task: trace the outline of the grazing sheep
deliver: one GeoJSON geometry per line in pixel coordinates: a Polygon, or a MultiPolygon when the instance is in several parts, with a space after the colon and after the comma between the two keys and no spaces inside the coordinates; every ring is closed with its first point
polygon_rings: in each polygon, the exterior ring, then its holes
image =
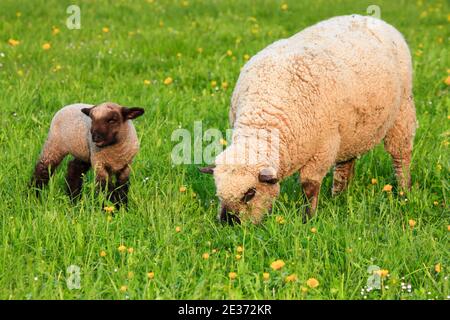
{"type": "Polygon", "coordinates": [[[128,183],[130,171],[130,165],[139,148],[139,144],[135,129],[131,121],[144,113],[143,108],[130,108],[122,107],[114,103],[108,102],[95,106],[84,104],[75,104],[64,107],[56,113],[51,123],[50,130],[39,160],[35,168],[32,182],[34,186],[40,188],[48,183],[50,176],[66,155],[70,154],[75,158],[69,162],[67,177],[68,190],[71,197],[76,198],[81,191],[83,175],[93,166],[97,182],[102,189],[107,188],[111,193],[112,202],[127,203],[128,183]],[[112,184],[113,175],[116,175],[116,186],[112,184]]]}
{"type": "Polygon", "coordinates": [[[410,188],[409,168],[416,125],[415,110],[412,93],[412,72],[410,52],[404,39],[398,31],[383,21],[370,17],[353,15],[332,18],[312,26],[289,38],[275,42],[254,56],[243,68],[233,93],[229,120],[234,130],[232,144],[215,159],[216,168],[205,168],[200,171],[214,174],[217,194],[221,201],[220,217],[223,221],[248,219],[258,224],[267,210],[271,208],[274,199],[279,193],[279,181],[296,172],[300,173],[302,187],[309,203],[306,216],[311,217],[315,211],[322,179],[334,164],[333,196],[345,189],[353,172],[355,158],[371,149],[384,139],[385,150],[392,156],[399,187],[410,188]],[[278,132],[280,140],[278,154],[267,152],[265,141],[257,141],[249,146],[250,151],[266,154],[258,163],[237,165],[226,162],[249,135],[239,132],[257,129],[278,132]]]}

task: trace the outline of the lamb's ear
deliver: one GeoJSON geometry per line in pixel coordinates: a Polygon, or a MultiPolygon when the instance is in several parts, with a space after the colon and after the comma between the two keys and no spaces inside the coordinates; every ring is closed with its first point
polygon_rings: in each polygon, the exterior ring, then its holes
{"type": "Polygon", "coordinates": [[[90,116],[90,112],[92,108],[92,107],[90,108],[85,108],[81,109],[81,113],[82,111],[85,115],[90,116]]]}
{"type": "Polygon", "coordinates": [[[215,167],[213,164],[212,166],[202,167],[204,168],[199,168],[199,171],[202,173],[208,174],[212,174],[214,173],[214,169],[215,167]]]}
{"type": "Polygon", "coordinates": [[[261,170],[258,177],[260,182],[262,182],[271,184],[275,184],[280,180],[277,178],[277,174],[274,168],[270,167],[266,167],[261,170]]]}
{"type": "Polygon", "coordinates": [[[144,109],[142,108],[133,107],[133,108],[122,107],[122,114],[124,119],[127,120],[131,120],[136,118],[144,114],[144,109]]]}

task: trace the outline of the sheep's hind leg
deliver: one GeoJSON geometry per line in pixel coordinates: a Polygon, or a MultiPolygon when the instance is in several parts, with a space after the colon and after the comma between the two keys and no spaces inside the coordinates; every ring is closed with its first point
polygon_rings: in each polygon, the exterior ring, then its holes
{"type": "Polygon", "coordinates": [[[333,177],[332,195],[335,196],[343,191],[347,188],[350,181],[353,176],[354,172],[355,163],[355,159],[351,159],[347,161],[336,163],[334,170],[333,177]]]}
{"type": "Polygon", "coordinates": [[[69,195],[72,200],[78,198],[82,188],[83,179],[83,175],[90,169],[90,163],[80,160],[75,158],[69,162],[67,175],[66,179],[68,190],[69,195]]]}
{"type": "Polygon", "coordinates": [[[414,105],[412,98],[408,98],[402,105],[398,116],[392,128],[387,133],[384,140],[385,149],[392,157],[393,161],[393,165],[398,182],[398,186],[402,189],[410,189],[411,185],[410,168],[411,157],[416,126],[416,121],[414,105]]]}
{"type": "Polygon", "coordinates": [[[30,186],[36,188],[36,194],[38,194],[41,188],[48,184],[50,178],[54,173],[56,169],[64,158],[66,154],[60,154],[51,156],[53,157],[48,156],[44,153],[39,160],[36,165],[34,171],[30,184],[30,186]]]}

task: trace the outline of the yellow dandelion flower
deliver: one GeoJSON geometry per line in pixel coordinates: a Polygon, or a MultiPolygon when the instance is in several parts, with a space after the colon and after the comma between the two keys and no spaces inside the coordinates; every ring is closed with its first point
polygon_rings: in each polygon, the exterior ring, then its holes
{"type": "Polygon", "coordinates": [[[106,211],[108,213],[113,213],[115,211],[115,207],[113,206],[106,206],[105,208],[104,206],[104,211],[106,211]]]}
{"type": "Polygon", "coordinates": [[[124,285],[120,287],[120,291],[122,292],[126,292],[128,289],[129,288],[125,285],[124,285]]]}
{"type": "Polygon", "coordinates": [[[238,246],[236,249],[236,250],[238,253],[242,253],[244,250],[245,249],[241,246],[238,246]]]}
{"type": "Polygon", "coordinates": [[[270,274],[268,272],[264,272],[262,275],[264,281],[268,281],[270,278],[270,274]]]}
{"type": "Polygon", "coordinates": [[[374,273],[375,274],[379,275],[381,278],[384,278],[388,276],[389,272],[387,269],[381,269],[379,270],[375,270],[374,273]]]}
{"type": "Polygon", "coordinates": [[[285,266],[285,262],[283,260],[279,259],[280,260],[277,260],[271,263],[270,267],[274,270],[279,270],[283,267],[285,266]]]}
{"type": "Polygon", "coordinates": [[[177,55],[177,58],[181,58],[182,56],[182,54],[181,53],[177,53],[176,57],[177,55]]]}
{"type": "Polygon", "coordinates": [[[187,191],[187,188],[185,186],[181,186],[179,189],[179,192],[183,193],[187,191]]]}
{"type": "Polygon", "coordinates": [[[448,231],[450,231],[450,225],[448,225],[447,228],[448,231]]]}
{"type": "Polygon", "coordinates": [[[205,260],[209,259],[210,255],[209,257],[209,253],[203,253],[202,256],[203,259],[205,260]]]}
{"type": "Polygon", "coordinates": [[[19,76],[23,76],[24,74],[23,69],[22,71],[21,69],[17,71],[17,73],[19,76]]]}
{"type": "Polygon", "coordinates": [[[352,253],[353,249],[351,248],[347,248],[346,251],[348,253],[352,253]]]}
{"type": "Polygon", "coordinates": [[[164,27],[164,23],[161,19],[159,22],[159,27],[162,27],[160,28],[164,27]]]}
{"type": "Polygon", "coordinates": [[[168,85],[172,84],[173,80],[171,77],[167,77],[164,81],[165,86],[166,85],[168,85]]]}
{"type": "Polygon", "coordinates": [[[151,280],[152,279],[154,279],[155,273],[153,272],[148,272],[147,274],[147,278],[151,280]]]}
{"type": "Polygon", "coordinates": [[[305,294],[308,292],[308,288],[303,286],[301,286],[301,291],[304,295],[305,294]]]}
{"type": "Polygon", "coordinates": [[[437,263],[434,268],[434,269],[436,273],[440,273],[442,269],[441,264],[442,263],[437,263]]]}
{"type": "Polygon", "coordinates": [[[226,54],[228,55],[226,56],[232,56],[233,54],[234,53],[230,50],[227,50],[226,54]]]}
{"type": "Polygon", "coordinates": [[[51,70],[54,72],[56,72],[62,69],[61,65],[57,65],[51,70]]]}
{"type": "Polygon", "coordinates": [[[237,273],[235,272],[230,272],[229,275],[229,279],[231,280],[235,280],[237,277],[237,273]]]}
{"type": "Polygon", "coordinates": [[[438,206],[439,204],[439,202],[437,201],[435,201],[433,202],[434,206],[438,206]]]}
{"type": "Polygon", "coordinates": [[[283,216],[276,216],[276,222],[280,224],[285,224],[286,222],[283,216]]]}
{"type": "Polygon", "coordinates": [[[317,279],[313,278],[309,278],[306,282],[307,286],[311,288],[317,288],[319,285],[319,281],[317,279]]]}
{"type": "Polygon", "coordinates": [[[391,186],[393,185],[388,184],[384,186],[382,190],[384,192],[391,192],[393,187],[391,186]]]}
{"type": "Polygon", "coordinates": [[[20,41],[18,40],[13,39],[9,39],[8,42],[8,44],[12,46],[16,46],[20,44],[20,41]]]}
{"type": "Polygon", "coordinates": [[[447,19],[450,23],[450,14],[447,15],[447,19]]]}
{"type": "Polygon", "coordinates": [[[400,196],[404,196],[406,194],[402,191],[400,191],[399,194],[400,196]]]}
{"type": "Polygon", "coordinates": [[[128,279],[132,279],[134,277],[134,273],[130,271],[130,273],[129,271],[127,275],[128,279]]]}
{"type": "Polygon", "coordinates": [[[132,254],[134,252],[134,248],[131,247],[127,249],[128,253],[132,254]]]}
{"type": "Polygon", "coordinates": [[[244,60],[247,61],[250,59],[250,55],[246,54],[244,56],[244,60]]]}
{"type": "Polygon", "coordinates": [[[222,82],[221,86],[223,89],[227,89],[228,87],[228,83],[226,82],[222,82]]]}
{"type": "Polygon", "coordinates": [[[314,227],[313,227],[309,230],[313,233],[317,233],[317,229],[314,227]]]}
{"type": "Polygon", "coordinates": [[[126,246],[122,245],[121,245],[118,247],[118,251],[121,252],[127,251],[125,250],[127,249],[126,246]]]}
{"type": "Polygon", "coordinates": [[[145,81],[144,79],[144,85],[150,85],[151,83],[151,81],[146,79],[145,81]]]}
{"type": "Polygon", "coordinates": [[[284,3],[281,5],[281,9],[284,11],[287,11],[288,9],[288,4],[284,3]]]}
{"type": "Polygon", "coordinates": [[[106,252],[102,250],[100,253],[101,258],[102,257],[104,257],[108,254],[106,252]]]}
{"type": "Polygon", "coordinates": [[[237,260],[241,260],[242,256],[238,254],[235,256],[236,261],[237,260]]]}
{"type": "Polygon", "coordinates": [[[182,6],[186,7],[189,6],[189,2],[187,1],[183,1],[182,4],[182,6]]]}
{"type": "Polygon", "coordinates": [[[102,30],[103,33],[108,33],[110,31],[108,27],[103,27],[102,30]]]}
{"type": "Polygon", "coordinates": [[[21,17],[22,13],[20,12],[16,12],[16,17],[21,17]]]}
{"type": "Polygon", "coordinates": [[[177,226],[175,229],[175,230],[177,233],[181,232],[181,227],[177,226]]]}
{"type": "Polygon", "coordinates": [[[408,223],[410,227],[410,228],[414,228],[416,224],[416,221],[412,219],[411,218],[408,222],[408,223]]]}
{"type": "Polygon", "coordinates": [[[448,77],[444,80],[444,82],[446,85],[450,85],[450,76],[446,76],[448,77]]]}
{"type": "Polygon", "coordinates": [[[197,52],[201,54],[202,52],[203,54],[204,49],[200,47],[198,49],[197,47],[197,52]]]}
{"type": "Polygon", "coordinates": [[[60,29],[56,27],[52,27],[52,33],[53,35],[57,35],[60,31],[60,29]]]}
{"type": "Polygon", "coordinates": [[[285,281],[286,283],[290,282],[294,282],[298,280],[296,279],[298,279],[296,274],[292,274],[290,275],[289,275],[285,277],[285,281]]]}
{"type": "Polygon", "coordinates": [[[374,185],[376,185],[378,182],[376,178],[372,178],[371,180],[371,184],[374,185]]]}
{"type": "Polygon", "coordinates": [[[222,138],[220,138],[219,143],[224,146],[228,145],[227,144],[227,141],[222,138]]]}
{"type": "Polygon", "coordinates": [[[211,80],[211,87],[215,87],[214,88],[217,86],[217,81],[213,80],[212,82],[211,80]]]}

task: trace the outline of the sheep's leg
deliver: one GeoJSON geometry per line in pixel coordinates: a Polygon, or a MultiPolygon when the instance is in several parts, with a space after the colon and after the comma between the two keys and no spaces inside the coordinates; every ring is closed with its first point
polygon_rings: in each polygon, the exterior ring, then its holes
{"type": "Polygon", "coordinates": [[[51,154],[47,154],[47,150],[43,149],[45,150],[37,163],[35,167],[34,172],[32,177],[31,186],[41,189],[43,186],[47,185],[51,177],[59,165],[66,155],[67,154],[61,153],[57,154],[55,153],[51,154]]]}
{"type": "Polygon", "coordinates": [[[335,165],[333,176],[333,180],[332,195],[335,196],[346,189],[352,177],[353,177],[355,164],[355,159],[351,159],[347,161],[340,162],[335,165]]]}
{"type": "Polygon", "coordinates": [[[90,168],[90,163],[80,160],[76,158],[69,162],[67,175],[66,180],[68,187],[68,192],[71,198],[74,199],[78,197],[81,191],[83,180],[83,176],[90,168]]]}
{"type": "Polygon", "coordinates": [[[386,150],[392,157],[393,161],[393,165],[398,182],[398,186],[402,189],[410,189],[411,185],[410,168],[411,157],[416,126],[416,121],[414,104],[411,96],[402,105],[398,116],[392,128],[387,133],[384,140],[384,145],[386,150]]]}
{"type": "Polygon", "coordinates": [[[339,145],[339,135],[337,134],[332,136],[328,143],[324,143],[321,149],[313,156],[310,159],[300,170],[301,185],[309,205],[306,209],[306,213],[303,217],[304,222],[315,215],[317,207],[321,184],[323,179],[335,161],[336,156],[339,145]]]}
{"type": "Polygon", "coordinates": [[[113,195],[113,201],[119,206],[123,205],[122,204],[126,207],[128,203],[128,199],[129,183],[130,168],[128,166],[116,174],[117,183],[113,195]]]}
{"type": "Polygon", "coordinates": [[[108,171],[104,168],[101,168],[95,167],[96,182],[96,186],[99,191],[106,194],[108,200],[111,200],[114,187],[110,180],[110,175],[108,171]]]}

